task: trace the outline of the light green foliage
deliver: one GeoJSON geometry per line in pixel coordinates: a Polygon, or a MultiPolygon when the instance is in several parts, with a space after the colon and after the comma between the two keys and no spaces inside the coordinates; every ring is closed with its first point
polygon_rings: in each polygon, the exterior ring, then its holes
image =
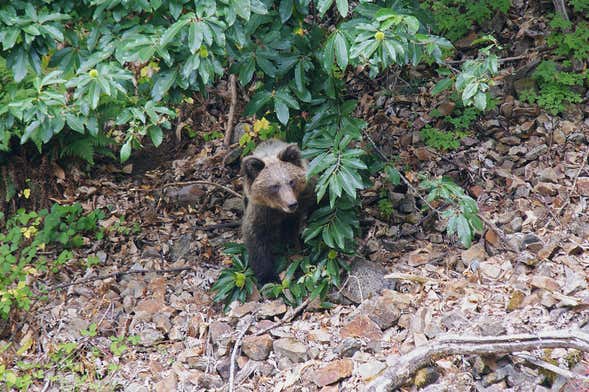
{"type": "Polygon", "coordinates": [[[466,107],[472,106],[481,111],[486,110],[491,99],[489,93],[489,87],[494,84],[493,77],[497,75],[498,71],[498,56],[491,51],[498,47],[497,42],[492,36],[485,36],[478,41],[483,42],[492,42],[488,46],[479,50],[479,54],[476,59],[468,60],[463,63],[461,67],[461,71],[456,75],[452,75],[448,70],[441,68],[438,73],[449,77],[440,80],[434,87],[431,92],[433,95],[437,94],[454,86],[455,90],[460,94],[460,103],[466,107]]]}
{"type": "Polygon", "coordinates": [[[6,319],[13,308],[28,309],[32,295],[29,286],[38,274],[50,271],[57,272],[61,266],[70,261],[73,256],[71,249],[83,246],[83,235],[91,234],[97,230],[98,221],[104,217],[103,213],[98,210],[84,214],[81,205],[62,206],[55,204],[50,211],[44,210],[38,212],[27,212],[21,209],[4,221],[0,214],[0,317],[6,319]],[[48,248],[55,248],[58,256],[54,259],[49,259],[41,253],[48,248]]]}
{"type": "Polygon", "coordinates": [[[423,128],[420,132],[420,134],[426,145],[439,150],[453,150],[460,147],[460,140],[468,134],[463,131],[453,130],[443,131],[428,125],[423,128]]]}
{"type": "Polygon", "coordinates": [[[489,21],[498,12],[507,13],[511,5],[511,0],[497,0],[499,1],[485,0],[470,1],[468,0],[427,0],[423,2],[426,8],[430,10],[433,16],[435,32],[446,37],[452,41],[458,40],[471,30],[474,24],[480,25],[489,21]]]}
{"type": "Polygon", "coordinates": [[[253,292],[256,282],[253,272],[248,266],[247,251],[243,244],[229,243],[225,245],[224,253],[231,257],[232,265],[222,271],[218,279],[210,290],[217,292],[213,299],[216,302],[223,302],[226,310],[228,305],[234,301],[244,302],[247,297],[253,292]]]}
{"type": "Polygon", "coordinates": [[[538,92],[531,90],[523,92],[520,98],[531,103],[536,103],[551,114],[555,115],[565,111],[567,105],[582,102],[582,98],[580,93],[573,88],[576,86],[582,86],[585,79],[587,79],[587,72],[581,74],[559,71],[556,63],[552,61],[542,61],[538,66],[532,76],[536,80],[539,90],[538,92]]]}
{"type": "Polygon", "coordinates": [[[569,0],[568,3],[571,4],[575,12],[581,13],[585,12],[589,12],[589,0],[569,0]]]}
{"type": "Polygon", "coordinates": [[[475,234],[483,231],[483,222],[478,216],[478,207],[476,201],[469,196],[465,194],[464,190],[447,177],[433,180],[425,180],[419,185],[429,191],[426,199],[430,202],[440,200],[449,203],[449,207],[442,212],[442,217],[447,219],[447,232],[450,236],[456,234],[463,245],[468,248],[471,244],[475,234]]]}
{"type": "MultiPolygon", "coordinates": [[[[459,148],[461,139],[468,135],[471,131],[470,127],[475,120],[483,113],[474,107],[459,107],[449,116],[444,116],[444,122],[448,124],[448,129],[442,130],[427,125],[419,132],[425,143],[425,144],[439,150],[453,150],[459,148]]],[[[433,111],[432,116],[439,117],[439,112],[433,111]]]]}
{"type": "MultiPolygon", "coordinates": [[[[550,24],[552,31],[546,39],[548,44],[554,47],[554,52],[556,55],[563,56],[567,58],[571,57],[580,61],[586,61],[589,56],[589,23],[584,21],[574,24],[559,15],[555,15],[550,24]]],[[[586,7],[589,11],[589,6],[586,7]]]]}

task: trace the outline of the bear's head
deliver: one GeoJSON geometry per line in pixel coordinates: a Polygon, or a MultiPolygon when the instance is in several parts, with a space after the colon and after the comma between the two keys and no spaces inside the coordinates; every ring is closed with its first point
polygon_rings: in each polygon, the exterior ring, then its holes
{"type": "Polygon", "coordinates": [[[307,186],[305,161],[301,158],[301,152],[296,144],[289,144],[274,157],[261,159],[255,155],[244,158],[242,162],[242,174],[244,178],[246,195],[249,202],[290,213],[294,213],[297,209],[299,204],[299,197],[307,186]]]}

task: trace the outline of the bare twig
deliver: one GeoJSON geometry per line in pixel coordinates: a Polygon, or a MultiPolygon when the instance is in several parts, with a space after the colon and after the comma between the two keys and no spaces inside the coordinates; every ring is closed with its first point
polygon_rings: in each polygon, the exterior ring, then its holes
{"type": "Polygon", "coordinates": [[[286,314],[281,320],[268,327],[258,331],[253,335],[258,336],[264,334],[273,329],[278,327],[283,324],[291,321],[300,313],[306,308],[311,301],[311,297],[309,297],[289,314],[286,314]]]}
{"type": "Polygon", "coordinates": [[[556,12],[564,19],[568,21],[570,21],[564,0],[552,0],[556,12]]]}
{"type": "Polygon", "coordinates": [[[504,232],[500,229],[491,221],[487,218],[481,213],[478,214],[480,218],[490,229],[494,231],[505,244],[509,246],[509,250],[514,251],[512,252],[518,253],[521,251],[514,246],[516,245],[511,244],[508,240],[504,232]]]}
{"type": "Polygon", "coordinates": [[[236,75],[232,74],[229,77],[229,85],[231,97],[230,107],[229,110],[224,139],[224,144],[227,148],[231,144],[231,140],[233,135],[233,126],[234,122],[235,110],[237,103],[236,75]]]}
{"type": "Polygon", "coordinates": [[[530,363],[536,366],[541,367],[551,372],[559,375],[569,379],[576,379],[584,381],[589,381],[589,377],[579,375],[574,373],[567,369],[562,368],[528,354],[524,353],[514,353],[515,356],[521,358],[530,363]]]}
{"type": "MultiPolygon", "coordinates": [[[[168,183],[162,186],[161,189],[164,190],[171,187],[175,187],[200,184],[203,185],[209,185],[217,187],[224,190],[229,193],[237,197],[243,197],[239,193],[224,185],[216,183],[211,181],[203,180],[193,180],[195,181],[190,181],[176,182],[168,183]]],[[[147,193],[156,191],[156,189],[131,188],[129,191],[134,192],[147,192],[147,193]]]]}
{"type": "Polygon", "coordinates": [[[254,318],[253,316],[250,316],[248,320],[244,321],[244,326],[237,338],[232,351],[230,362],[230,367],[229,388],[229,392],[234,392],[235,367],[237,353],[241,345],[243,339],[249,328],[253,322],[254,318]]]}
{"type": "Polygon", "coordinates": [[[145,269],[141,270],[132,270],[117,272],[109,274],[101,275],[73,282],[65,283],[56,285],[48,288],[47,291],[53,291],[75,285],[85,284],[90,282],[112,278],[118,278],[125,275],[137,274],[150,273],[157,273],[161,274],[166,273],[175,273],[190,270],[194,270],[194,267],[178,267],[180,268],[175,268],[160,270],[149,270],[145,269]]]}
{"type": "MultiPolygon", "coordinates": [[[[532,56],[534,54],[528,53],[520,55],[509,57],[502,58],[498,60],[500,63],[519,60],[528,58],[532,56]]],[[[460,64],[472,59],[461,59],[459,60],[451,60],[445,62],[448,64],[460,64]]]]}
{"type": "Polygon", "coordinates": [[[520,334],[512,335],[479,337],[469,336],[448,335],[430,343],[424,346],[418,347],[406,354],[398,357],[389,357],[386,362],[391,364],[382,375],[369,384],[367,391],[392,390],[401,386],[419,369],[436,359],[452,355],[480,355],[499,354],[553,348],[570,348],[589,353],[589,334],[578,330],[558,330],[554,331],[541,332],[534,334],[520,334]]]}
{"type": "Polygon", "coordinates": [[[581,162],[581,164],[574,178],[573,177],[573,182],[571,188],[567,190],[567,195],[566,200],[556,213],[557,216],[559,216],[564,208],[570,203],[570,194],[575,191],[576,185],[579,177],[582,171],[585,167],[586,166],[589,155],[589,147],[588,145],[581,162]]]}
{"type": "Polygon", "coordinates": [[[177,186],[182,186],[198,184],[214,186],[224,190],[229,193],[237,197],[241,198],[242,196],[237,192],[228,187],[211,181],[203,180],[193,180],[195,181],[175,182],[166,184],[161,188],[165,190],[167,188],[177,186]]]}

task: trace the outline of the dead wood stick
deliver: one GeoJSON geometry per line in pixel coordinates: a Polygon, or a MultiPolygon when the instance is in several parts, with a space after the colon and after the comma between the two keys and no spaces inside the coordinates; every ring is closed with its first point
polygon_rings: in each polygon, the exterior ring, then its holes
{"type": "Polygon", "coordinates": [[[524,353],[514,353],[515,356],[524,360],[530,363],[535,366],[543,368],[551,372],[559,375],[569,379],[576,379],[584,381],[589,381],[589,377],[576,374],[567,369],[562,368],[528,354],[524,353]]]}
{"type": "Polygon", "coordinates": [[[227,148],[231,144],[231,140],[233,135],[233,126],[235,113],[235,109],[237,104],[237,102],[236,75],[232,74],[229,77],[229,84],[231,99],[230,105],[226,127],[224,139],[224,144],[227,148]]]}
{"type": "Polygon", "coordinates": [[[418,370],[436,359],[452,355],[479,355],[500,354],[551,348],[570,348],[589,353],[589,334],[578,330],[557,330],[535,333],[537,334],[520,334],[500,336],[489,336],[485,337],[449,335],[440,338],[424,346],[418,347],[406,354],[399,357],[389,357],[386,362],[391,364],[382,375],[369,384],[367,390],[372,392],[388,390],[392,390],[401,386],[418,370]]]}
{"type": "Polygon", "coordinates": [[[230,363],[229,391],[230,392],[234,392],[235,369],[235,365],[236,361],[237,353],[241,345],[241,343],[246,333],[253,322],[254,318],[255,317],[251,316],[243,323],[245,324],[243,328],[240,332],[235,342],[231,356],[230,363]]]}
{"type": "Polygon", "coordinates": [[[253,336],[258,336],[264,334],[269,331],[273,329],[278,327],[283,324],[291,321],[300,313],[307,307],[311,300],[311,297],[309,297],[289,314],[288,313],[279,321],[268,327],[258,331],[253,336]]]}
{"type": "Polygon", "coordinates": [[[209,185],[217,187],[224,190],[229,193],[237,197],[241,198],[242,196],[237,192],[226,186],[211,181],[203,180],[193,180],[195,181],[175,182],[166,184],[161,188],[165,190],[167,188],[177,186],[195,185],[196,184],[209,185]]]}
{"type": "Polygon", "coordinates": [[[564,19],[568,21],[570,21],[564,0],[554,0],[552,1],[556,12],[564,19]]]}
{"type": "Polygon", "coordinates": [[[589,155],[589,146],[587,146],[585,153],[583,157],[579,168],[575,175],[571,188],[567,190],[567,195],[565,203],[561,206],[557,212],[557,216],[561,214],[562,210],[570,203],[570,198],[571,192],[574,192],[575,190],[578,179],[581,173],[585,167],[586,166],[589,155]]]}
{"type": "Polygon", "coordinates": [[[90,282],[112,278],[117,278],[126,275],[134,274],[153,273],[157,273],[161,274],[166,273],[174,273],[191,270],[195,269],[192,267],[178,267],[180,268],[175,268],[160,270],[134,270],[122,271],[109,274],[101,275],[73,282],[65,283],[56,285],[48,288],[47,291],[53,291],[75,285],[85,284],[90,282]]]}

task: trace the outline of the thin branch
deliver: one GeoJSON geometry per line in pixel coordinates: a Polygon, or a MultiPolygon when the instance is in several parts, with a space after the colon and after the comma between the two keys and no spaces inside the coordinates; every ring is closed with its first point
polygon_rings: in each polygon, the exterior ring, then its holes
{"type": "Polygon", "coordinates": [[[76,285],[86,284],[90,282],[112,278],[118,278],[125,275],[137,274],[152,273],[157,273],[161,274],[166,273],[174,273],[191,270],[195,269],[192,267],[179,267],[175,268],[160,270],[132,270],[117,272],[109,274],[101,275],[73,282],[65,283],[56,285],[48,288],[47,291],[53,291],[76,285]]]}
{"type": "Polygon", "coordinates": [[[386,362],[393,364],[387,368],[382,375],[369,384],[367,390],[371,391],[392,390],[405,384],[414,373],[434,360],[451,355],[481,355],[500,354],[554,348],[568,348],[575,349],[585,352],[589,352],[589,334],[578,330],[559,330],[542,332],[534,334],[522,334],[484,337],[449,335],[440,338],[424,346],[418,347],[403,356],[390,356],[386,362]]]}
{"type": "Polygon", "coordinates": [[[562,368],[528,354],[524,353],[514,353],[515,356],[524,360],[534,365],[545,369],[551,372],[559,375],[569,379],[576,379],[584,381],[589,381],[589,377],[576,374],[567,369],[562,368]]]}
{"type": "Polygon", "coordinates": [[[250,316],[248,320],[244,322],[245,325],[238,336],[234,345],[230,361],[230,367],[229,388],[229,392],[234,392],[235,367],[237,353],[241,345],[243,339],[249,328],[253,322],[254,318],[253,316],[250,316]]]}
{"type": "Polygon", "coordinates": [[[588,145],[581,162],[581,164],[573,180],[573,182],[571,188],[567,190],[567,197],[565,202],[559,209],[555,215],[559,216],[563,210],[570,202],[570,194],[575,191],[576,185],[579,177],[582,171],[585,167],[586,166],[589,155],[589,147],[588,145]]]}
{"type": "Polygon", "coordinates": [[[504,232],[500,229],[491,221],[487,218],[481,213],[477,214],[481,220],[493,231],[497,234],[502,241],[509,246],[509,249],[506,249],[512,251],[519,254],[520,250],[511,243],[509,241],[506,236],[504,232]]]}
{"type": "Polygon", "coordinates": [[[224,144],[227,148],[231,144],[231,140],[233,135],[233,126],[234,122],[235,110],[237,103],[236,75],[231,74],[229,78],[229,84],[231,99],[227,122],[226,127],[224,139],[224,144]]]}
{"type": "MultiPolygon", "coordinates": [[[[211,181],[203,180],[193,180],[195,181],[174,182],[166,184],[161,188],[164,190],[169,187],[182,186],[200,184],[205,185],[209,185],[217,187],[224,190],[229,193],[237,197],[241,198],[242,196],[237,192],[226,186],[211,181]]],[[[141,191],[141,189],[132,189],[137,190],[141,191]]],[[[146,191],[152,191],[151,189],[146,191]]]]}

